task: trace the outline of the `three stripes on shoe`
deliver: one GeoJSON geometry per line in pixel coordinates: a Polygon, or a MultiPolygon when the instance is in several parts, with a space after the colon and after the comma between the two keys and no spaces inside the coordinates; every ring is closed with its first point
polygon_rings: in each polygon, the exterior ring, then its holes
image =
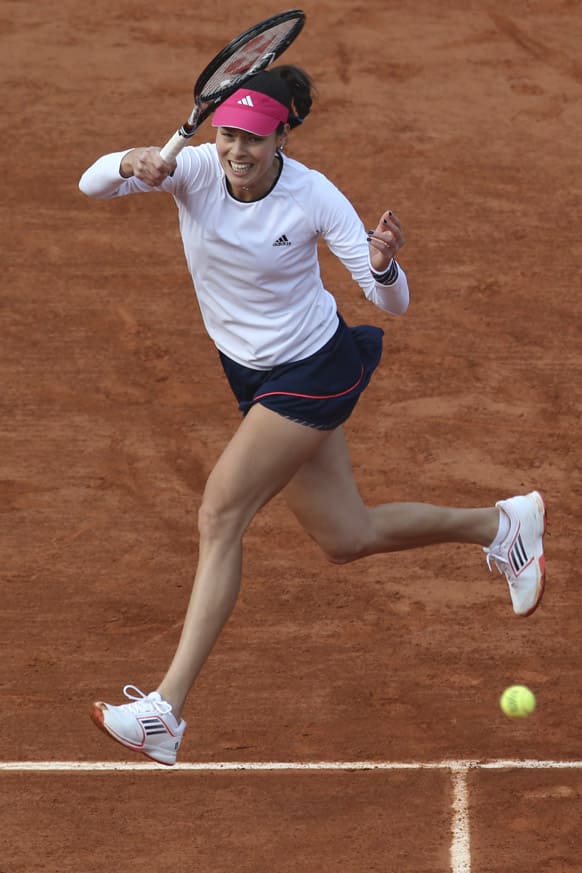
{"type": "Polygon", "coordinates": [[[170,733],[168,729],[160,718],[155,717],[141,718],[140,721],[147,736],[150,736],[170,733]]]}
{"type": "Polygon", "coordinates": [[[508,552],[508,556],[512,567],[517,577],[534,558],[528,558],[522,539],[520,532],[508,552]]]}

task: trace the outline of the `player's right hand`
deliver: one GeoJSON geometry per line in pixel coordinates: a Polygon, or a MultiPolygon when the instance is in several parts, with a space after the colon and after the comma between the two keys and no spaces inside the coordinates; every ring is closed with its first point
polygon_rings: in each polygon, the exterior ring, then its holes
{"type": "Polygon", "coordinates": [[[150,187],[157,187],[172,173],[176,166],[176,160],[169,164],[160,157],[160,148],[151,146],[149,147],[140,147],[132,150],[125,155],[121,161],[120,170],[121,175],[126,178],[134,176],[150,187]]]}

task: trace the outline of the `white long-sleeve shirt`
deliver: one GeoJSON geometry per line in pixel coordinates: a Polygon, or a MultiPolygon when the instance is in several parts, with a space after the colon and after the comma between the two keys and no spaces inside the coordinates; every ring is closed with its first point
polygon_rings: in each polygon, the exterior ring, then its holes
{"type": "Polygon", "coordinates": [[[110,198],[139,192],[160,191],[172,193],[178,208],[180,229],[188,268],[192,277],[205,327],[218,349],[239,363],[254,369],[268,369],[277,364],[300,360],[312,354],[330,339],[337,327],[336,301],[322,283],[317,254],[317,240],[321,237],[347,268],[368,299],[386,311],[400,315],[408,307],[408,287],[405,274],[399,266],[396,281],[386,287],[372,278],[365,229],[351,203],[325,176],[285,156],[280,177],[269,194],[254,202],[242,202],[230,195],[214,144],[185,148],[178,156],[175,173],[155,189],[133,177],[125,180],[120,174],[120,163],[126,151],[102,156],[83,174],[78,187],[91,197],[110,198]]]}

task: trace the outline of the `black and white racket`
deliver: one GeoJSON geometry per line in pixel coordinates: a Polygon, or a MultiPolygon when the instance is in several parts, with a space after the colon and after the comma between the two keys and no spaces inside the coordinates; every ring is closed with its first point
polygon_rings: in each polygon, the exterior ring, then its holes
{"type": "Polygon", "coordinates": [[[201,73],[194,86],[194,107],[188,119],[159,152],[166,162],[171,162],[187,143],[199,126],[218,106],[225,99],[253,75],[264,69],[283,53],[295,39],[303,28],[306,16],[302,10],[294,9],[273,16],[249,28],[226,45],[201,73]]]}

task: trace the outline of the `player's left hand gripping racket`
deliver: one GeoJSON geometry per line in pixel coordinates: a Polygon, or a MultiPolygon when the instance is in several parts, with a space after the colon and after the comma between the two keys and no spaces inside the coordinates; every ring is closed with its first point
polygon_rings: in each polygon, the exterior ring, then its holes
{"type": "Polygon", "coordinates": [[[227,44],[201,73],[194,86],[195,103],[191,115],[160,151],[161,158],[170,163],[187,143],[201,123],[216,109],[218,105],[254,74],[264,69],[283,53],[299,34],[305,23],[305,13],[298,8],[273,16],[251,27],[227,44]]]}

